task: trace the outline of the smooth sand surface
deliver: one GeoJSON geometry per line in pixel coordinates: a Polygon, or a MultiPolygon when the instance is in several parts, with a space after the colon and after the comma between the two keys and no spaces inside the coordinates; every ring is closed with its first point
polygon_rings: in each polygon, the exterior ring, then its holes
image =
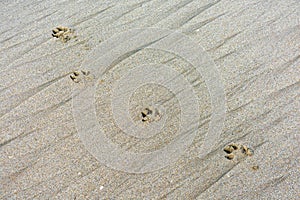
{"type": "MultiPolygon", "coordinates": [[[[1,170],[0,199],[300,199],[299,175],[300,87],[300,3],[296,0],[275,1],[255,0],[203,0],[172,0],[168,1],[158,0],[145,1],[141,0],[119,1],[57,1],[53,0],[31,1],[0,1],[0,72],[0,164],[1,170]],[[135,174],[109,167],[88,149],[78,131],[78,116],[74,116],[73,91],[81,91],[86,79],[97,81],[96,108],[97,120],[105,126],[103,130],[108,139],[126,151],[135,152],[152,152],[169,144],[177,138],[182,107],[176,95],[161,85],[149,84],[139,88],[132,94],[129,104],[130,118],[141,124],[141,112],[154,101],[163,102],[165,115],[152,120],[166,120],[162,132],[150,138],[140,139],[130,136],[117,125],[111,107],[112,85],[131,69],[148,63],[165,64],[175,69],[194,85],[195,93],[199,98],[199,126],[197,135],[184,154],[174,163],[153,172],[135,174]],[[88,68],[87,56],[118,33],[132,29],[146,27],[165,28],[182,32],[205,50],[213,62],[223,83],[226,105],[226,115],[223,129],[212,145],[205,148],[205,157],[199,157],[200,147],[206,143],[204,136],[208,132],[213,110],[206,78],[192,70],[193,66],[177,55],[154,49],[141,49],[118,59],[100,79],[93,74],[84,74],[79,70],[88,68]],[[61,24],[74,30],[66,42],[51,36],[53,29],[61,24]],[[223,149],[229,144],[245,145],[251,149],[253,155],[247,155],[239,149],[234,150],[232,161],[224,157],[228,155],[223,149]],[[80,71],[79,75],[74,76],[74,70],[80,71]]],[[[104,158],[117,161],[112,152],[104,158]]],[[[145,166],[152,162],[152,158],[144,161],[145,166]]]]}

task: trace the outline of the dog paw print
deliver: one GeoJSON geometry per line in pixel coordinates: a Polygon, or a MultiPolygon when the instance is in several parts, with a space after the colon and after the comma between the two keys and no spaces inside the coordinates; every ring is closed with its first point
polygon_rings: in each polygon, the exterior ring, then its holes
{"type": "Polygon", "coordinates": [[[67,27],[61,26],[59,26],[55,28],[52,31],[52,36],[59,39],[63,42],[64,42],[64,43],[68,41],[72,38],[77,37],[72,34],[74,34],[74,30],[71,29],[67,27]]]}
{"type": "Polygon", "coordinates": [[[71,80],[76,83],[78,83],[82,80],[82,76],[85,76],[87,78],[92,78],[88,75],[90,75],[90,72],[85,70],[80,70],[82,71],[74,71],[70,76],[71,80]]]}
{"type": "Polygon", "coordinates": [[[225,146],[223,150],[224,150],[227,155],[224,157],[227,158],[229,160],[237,159],[238,160],[239,158],[243,158],[247,156],[252,156],[253,154],[253,150],[244,145],[234,144],[230,144],[226,146],[225,146]]]}
{"type": "Polygon", "coordinates": [[[158,121],[161,117],[161,115],[159,111],[157,110],[159,109],[154,109],[151,107],[146,107],[146,108],[142,110],[141,114],[141,118],[142,122],[149,123],[154,121],[158,121]]]}

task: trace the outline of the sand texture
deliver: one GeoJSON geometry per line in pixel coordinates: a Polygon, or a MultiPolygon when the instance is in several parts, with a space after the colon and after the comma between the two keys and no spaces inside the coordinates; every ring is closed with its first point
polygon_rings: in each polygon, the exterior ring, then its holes
{"type": "Polygon", "coordinates": [[[188,0],[70,1],[43,0],[39,1],[4,1],[0,2],[0,146],[0,199],[179,199],[300,199],[299,147],[300,143],[300,2],[296,0],[202,0],[188,0]],[[93,112],[88,104],[89,97],[77,100],[90,84],[95,84],[95,118],[103,127],[103,135],[92,134],[93,122],[84,118],[93,112]],[[208,71],[198,72],[195,64],[179,55],[155,48],[160,46],[173,48],[203,63],[208,71]],[[111,38],[124,31],[155,26],[155,30],[163,30],[143,37],[133,32],[123,37],[111,38]],[[195,45],[191,45],[183,40],[163,36],[156,38],[165,29],[177,31],[193,41],[195,45]],[[108,140],[132,155],[137,155],[124,160],[118,159],[118,152],[105,147],[108,140]],[[172,90],[159,84],[150,83],[137,87],[131,95],[129,86],[168,76],[167,84],[172,90]],[[150,129],[139,131],[126,122],[129,118],[144,128],[154,124],[163,125],[157,135],[150,129]],[[195,137],[191,139],[189,134],[180,135],[182,117],[189,117],[184,127],[195,131],[195,137]],[[147,154],[171,145],[175,140],[177,149],[170,153],[147,154]],[[114,103],[122,106],[122,97],[128,95],[128,116],[123,111],[123,106],[112,107],[114,103]],[[100,75],[90,67],[103,67],[111,59],[115,59],[100,75]],[[222,119],[222,129],[211,127],[214,117],[222,119]],[[191,85],[199,102],[193,102],[187,92],[191,85]],[[217,104],[225,109],[222,115],[214,115],[217,104]],[[141,76],[133,73],[139,66],[144,66],[141,76]],[[154,70],[166,70],[169,65],[173,73],[161,73],[154,70]],[[217,134],[210,140],[205,135],[210,131],[217,134]],[[195,49],[199,46],[205,50],[197,56],[195,49]],[[188,81],[179,87],[178,77],[188,81]],[[140,44],[141,49],[130,51],[134,46],[140,44]],[[128,167],[131,159],[137,159],[136,163],[128,167]],[[209,75],[216,72],[217,76],[209,79],[209,75]],[[180,148],[189,145],[182,154],[180,148]],[[113,85],[123,81],[116,89],[113,85]],[[120,56],[114,56],[121,52],[127,52],[120,56]],[[116,163],[114,167],[106,163],[116,163]]]}

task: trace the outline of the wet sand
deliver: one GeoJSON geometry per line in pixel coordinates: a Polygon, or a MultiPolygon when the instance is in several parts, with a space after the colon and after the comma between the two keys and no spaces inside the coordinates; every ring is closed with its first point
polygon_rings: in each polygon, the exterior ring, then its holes
{"type": "MultiPolygon", "coordinates": [[[[292,0],[284,1],[139,1],[132,0],[122,4],[117,1],[106,3],[86,1],[45,1],[36,2],[26,1],[17,2],[13,1],[1,2],[0,55],[0,133],[1,199],[268,199],[299,199],[299,193],[299,120],[300,58],[299,54],[300,34],[300,3],[292,0]],[[115,170],[102,163],[87,148],[80,137],[75,119],[73,105],[73,90],[80,90],[85,79],[99,78],[92,73],[88,75],[81,71],[88,67],[83,64],[87,56],[114,35],[123,31],[144,27],[166,28],[179,31],[187,35],[207,52],[222,78],[226,100],[226,116],[223,129],[213,146],[206,150],[206,156],[199,158],[199,150],[205,141],[204,137],[208,130],[213,108],[208,89],[203,76],[196,77],[197,82],[195,91],[199,98],[200,125],[197,136],[184,154],[173,164],[153,172],[137,174],[115,170]],[[60,25],[68,27],[75,31],[62,38],[52,36],[52,30],[60,25]],[[238,144],[238,149],[230,150],[229,144],[238,144]],[[251,149],[251,155],[244,149],[242,145],[251,149]]],[[[96,104],[97,118],[101,124],[105,124],[105,135],[112,141],[127,151],[136,152],[142,151],[149,152],[159,149],[176,140],[180,114],[180,105],[172,92],[158,85],[149,85],[139,89],[132,97],[130,107],[131,117],[140,123],[151,121],[144,109],[154,101],[164,101],[167,118],[162,133],[145,140],[139,140],[126,134],[115,123],[110,105],[112,96],[110,87],[130,68],[149,63],[164,64],[174,67],[192,82],[196,72],[185,73],[185,69],[192,69],[190,63],[176,55],[151,49],[143,49],[114,63],[114,67],[97,81],[96,104]]]]}

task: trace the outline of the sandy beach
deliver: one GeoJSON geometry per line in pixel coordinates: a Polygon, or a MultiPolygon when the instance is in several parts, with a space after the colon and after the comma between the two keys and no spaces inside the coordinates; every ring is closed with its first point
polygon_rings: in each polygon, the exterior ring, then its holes
{"type": "Polygon", "coordinates": [[[279,1],[243,0],[171,0],[89,1],[85,0],[71,1],[30,1],[0,1],[0,72],[0,199],[169,199],[173,200],[231,199],[300,199],[299,147],[300,143],[300,2],[296,0],[279,1]]]}

